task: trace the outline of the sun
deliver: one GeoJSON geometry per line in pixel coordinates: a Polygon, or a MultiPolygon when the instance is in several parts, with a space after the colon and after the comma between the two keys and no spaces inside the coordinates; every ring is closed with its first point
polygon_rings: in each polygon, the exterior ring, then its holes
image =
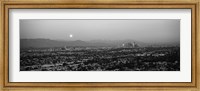
{"type": "Polygon", "coordinates": [[[74,36],[71,34],[68,36],[71,38],[74,36]]]}

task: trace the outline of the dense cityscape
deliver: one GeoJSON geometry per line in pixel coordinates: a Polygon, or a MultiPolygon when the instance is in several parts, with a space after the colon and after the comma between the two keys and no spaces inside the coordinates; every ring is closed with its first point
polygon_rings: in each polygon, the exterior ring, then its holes
{"type": "Polygon", "coordinates": [[[25,48],[20,50],[20,71],[180,71],[180,47],[175,46],[171,47],[150,47],[152,46],[146,47],[140,47],[136,44],[133,45],[132,43],[121,44],[123,45],[120,47],[85,47],[81,46],[71,47],[70,46],[51,48],[25,48]]]}

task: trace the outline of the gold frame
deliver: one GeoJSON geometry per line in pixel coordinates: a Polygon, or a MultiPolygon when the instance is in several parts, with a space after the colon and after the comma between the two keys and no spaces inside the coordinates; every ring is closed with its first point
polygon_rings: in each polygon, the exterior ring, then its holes
{"type": "Polygon", "coordinates": [[[183,90],[200,91],[200,67],[199,56],[198,58],[199,47],[197,46],[200,40],[199,39],[199,31],[198,33],[199,27],[198,29],[199,23],[199,2],[198,0],[194,1],[186,2],[188,1],[175,1],[177,2],[169,1],[161,1],[163,2],[155,1],[141,1],[141,2],[130,0],[132,1],[120,1],[110,0],[106,1],[100,0],[92,1],[86,0],[88,1],[72,1],[74,0],[66,1],[52,1],[54,2],[46,1],[33,1],[35,0],[27,1],[19,1],[21,0],[11,1],[4,0],[2,1],[1,2],[1,17],[2,15],[1,21],[2,25],[1,23],[0,42],[0,47],[1,53],[0,51],[1,56],[0,65],[1,68],[0,73],[1,78],[0,81],[0,90],[34,90],[48,90],[52,89],[67,90],[118,90],[158,90],[183,90]],[[136,82],[122,83],[124,82],[116,83],[106,82],[100,83],[89,82],[75,83],[38,83],[40,82],[35,83],[31,83],[25,82],[26,83],[10,82],[8,80],[8,57],[9,59],[8,52],[8,40],[9,42],[8,36],[9,30],[8,28],[9,24],[8,19],[9,9],[13,9],[14,8],[21,8],[19,9],[28,8],[35,8],[39,9],[46,8],[116,8],[114,9],[121,8],[125,9],[132,8],[158,8],[163,9],[168,8],[166,9],[188,8],[192,10],[192,29],[191,34],[192,32],[192,82],[163,82],[165,83],[157,82],[136,82]],[[37,87],[39,88],[34,88],[37,87]]]}

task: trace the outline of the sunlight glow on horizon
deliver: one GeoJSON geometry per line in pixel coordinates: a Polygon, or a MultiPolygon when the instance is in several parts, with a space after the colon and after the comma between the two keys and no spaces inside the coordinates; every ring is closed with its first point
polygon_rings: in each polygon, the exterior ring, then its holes
{"type": "Polygon", "coordinates": [[[71,38],[74,36],[71,34],[68,36],[71,38]]]}

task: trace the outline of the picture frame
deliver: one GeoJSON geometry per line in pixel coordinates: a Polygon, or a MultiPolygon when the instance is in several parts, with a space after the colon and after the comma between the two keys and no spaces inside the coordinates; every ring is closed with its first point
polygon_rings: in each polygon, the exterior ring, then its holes
{"type": "Polygon", "coordinates": [[[146,1],[142,2],[134,1],[113,1],[115,0],[105,1],[102,0],[96,1],[52,1],[54,2],[48,1],[8,1],[4,0],[6,1],[1,1],[1,17],[2,15],[1,22],[1,43],[0,48],[1,46],[1,59],[0,64],[1,70],[1,85],[1,90],[6,90],[4,91],[11,90],[11,91],[22,90],[49,90],[53,89],[58,90],[106,90],[111,91],[118,90],[122,91],[123,90],[152,90],[157,91],[164,90],[179,91],[177,90],[188,91],[196,91],[200,90],[200,83],[199,76],[200,72],[199,52],[199,32],[198,34],[199,28],[199,1],[189,1],[191,2],[183,1],[168,1],[170,2],[165,1],[161,2],[157,1],[146,1]],[[191,82],[135,82],[80,82],[82,83],[76,82],[21,82],[9,82],[9,9],[66,9],[71,9],[191,9],[191,20],[192,48],[192,62],[191,70],[192,74],[191,78],[191,82]]]}

